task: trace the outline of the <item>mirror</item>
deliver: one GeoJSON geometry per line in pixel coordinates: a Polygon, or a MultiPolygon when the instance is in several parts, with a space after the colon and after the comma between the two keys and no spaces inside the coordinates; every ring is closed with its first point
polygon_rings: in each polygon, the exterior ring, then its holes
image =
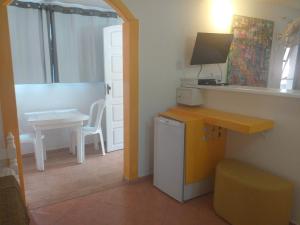
{"type": "Polygon", "coordinates": [[[81,8],[65,5],[50,5],[38,3],[15,1],[8,8],[9,24],[12,52],[14,75],[16,84],[33,84],[58,83],[104,82],[103,30],[104,27],[121,24],[122,20],[118,17],[116,13],[107,10],[81,8]]]}

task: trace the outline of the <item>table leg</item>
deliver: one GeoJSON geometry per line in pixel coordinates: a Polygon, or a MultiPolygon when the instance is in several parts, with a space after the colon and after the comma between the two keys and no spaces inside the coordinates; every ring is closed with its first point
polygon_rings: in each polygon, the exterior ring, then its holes
{"type": "Polygon", "coordinates": [[[94,137],[93,136],[94,140],[94,149],[96,150],[100,150],[99,147],[99,143],[98,145],[99,141],[99,136],[100,135],[97,134],[93,135],[94,137]]]}
{"type": "Polygon", "coordinates": [[[84,141],[83,138],[82,129],[80,125],[76,130],[77,134],[77,159],[78,163],[83,163],[85,159],[84,141]]]}
{"type": "Polygon", "coordinates": [[[43,147],[41,131],[37,129],[36,132],[36,137],[35,152],[36,162],[37,170],[42,171],[44,171],[44,151],[43,147]]]}
{"type": "Polygon", "coordinates": [[[76,146],[75,141],[76,141],[75,139],[75,135],[76,131],[75,133],[74,129],[70,129],[70,154],[71,152],[74,156],[75,154],[75,150],[76,146]]]}

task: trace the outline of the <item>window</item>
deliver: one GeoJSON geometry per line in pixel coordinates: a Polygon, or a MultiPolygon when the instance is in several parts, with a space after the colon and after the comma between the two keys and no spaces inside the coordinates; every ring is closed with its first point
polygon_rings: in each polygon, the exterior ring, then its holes
{"type": "Polygon", "coordinates": [[[297,65],[297,61],[298,62],[300,58],[298,53],[299,51],[299,44],[295,46],[286,48],[282,64],[282,71],[280,87],[281,89],[290,90],[294,88],[296,83],[296,81],[299,76],[299,69],[297,65]]]}
{"type": "Polygon", "coordinates": [[[70,5],[59,6],[61,5],[16,1],[14,1],[8,8],[10,34],[12,46],[13,63],[15,83],[20,84],[66,83],[93,82],[104,82],[103,29],[106,27],[123,23],[115,12],[106,11],[101,9],[93,9],[74,7],[70,5]]]}

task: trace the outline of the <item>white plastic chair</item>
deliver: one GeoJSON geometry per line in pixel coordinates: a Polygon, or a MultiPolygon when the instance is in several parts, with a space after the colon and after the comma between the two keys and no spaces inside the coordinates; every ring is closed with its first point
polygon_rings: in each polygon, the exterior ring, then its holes
{"type": "Polygon", "coordinates": [[[82,127],[83,139],[83,144],[85,147],[85,138],[86,136],[95,135],[94,138],[94,145],[95,149],[99,150],[99,146],[98,141],[100,139],[102,154],[103,155],[105,155],[105,149],[103,136],[103,132],[101,127],[101,123],[106,104],[104,98],[93,103],[91,106],[89,116],[90,114],[89,120],[87,126],[82,127]],[[98,138],[99,135],[99,139],[98,138]]]}

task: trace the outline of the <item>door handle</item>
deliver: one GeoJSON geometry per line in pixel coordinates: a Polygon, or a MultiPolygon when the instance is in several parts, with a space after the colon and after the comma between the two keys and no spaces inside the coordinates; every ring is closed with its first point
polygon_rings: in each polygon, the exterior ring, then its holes
{"type": "Polygon", "coordinates": [[[112,88],[111,87],[109,84],[106,84],[106,89],[107,95],[109,95],[112,88]]]}

